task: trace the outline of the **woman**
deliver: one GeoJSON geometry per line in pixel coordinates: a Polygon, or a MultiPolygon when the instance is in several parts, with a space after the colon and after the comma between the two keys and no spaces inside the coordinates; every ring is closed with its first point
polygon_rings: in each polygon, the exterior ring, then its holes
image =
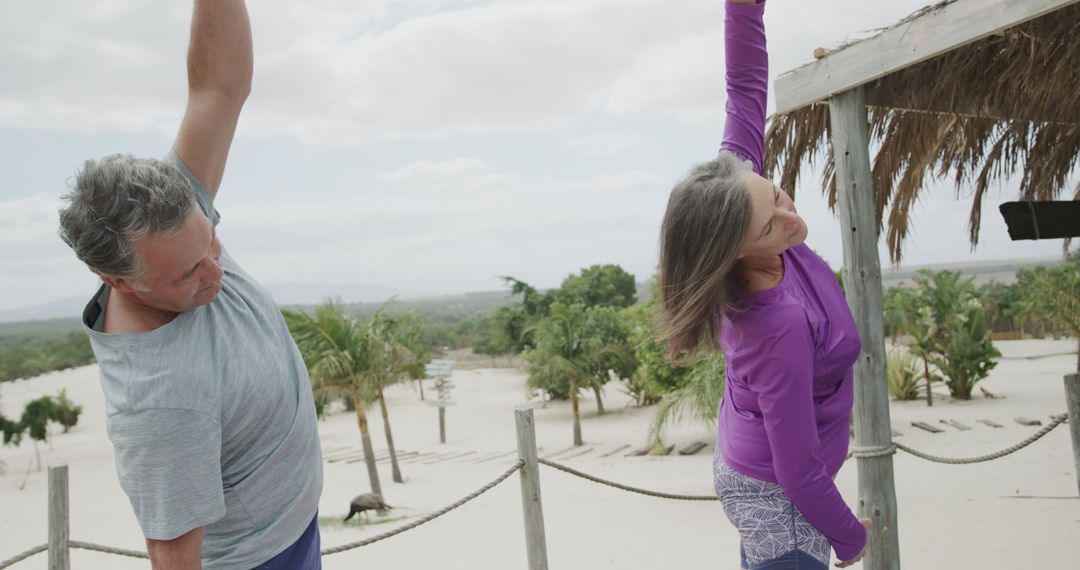
{"type": "Polygon", "coordinates": [[[661,323],[674,360],[685,361],[700,348],[721,348],[726,359],[726,392],[720,408],[717,450],[714,463],[716,489],[727,515],[741,535],[742,569],[828,568],[831,548],[836,550],[839,568],[851,565],[863,556],[870,519],[856,519],[832,481],[846,457],[853,395],[852,367],[861,349],[853,318],[831,269],[803,243],[808,231],[788,195],[760,175],[763,154],[768,62],[763,22],[764,0],[729,0],[726,7],[727,119],[721,151],[716,159],[697,166],[672,191],[662,227],[660,273],[661,323]]]}

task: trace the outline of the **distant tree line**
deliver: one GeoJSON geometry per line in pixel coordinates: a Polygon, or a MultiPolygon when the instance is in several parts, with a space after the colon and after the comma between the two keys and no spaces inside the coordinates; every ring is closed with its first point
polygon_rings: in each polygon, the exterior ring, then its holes
{"type": "MultiPolygon", "coordinates": [[[[974,386],[987,376],[996,363],[994,359],[1000,355],[991,342],[993,333],[1016,333],[1016,338],[1027,336],[1074,337],[1080,342],[1080,249],[1068,255],[1065,263],[1053,266],[1018,270],[1016,283],[1005,284],[994,282],[978,287],[973,286],[973,279],[952,271],[919,271],[913,287],[899,286],[888,289],[884,297],[884,331],[896,345],[906,345],[907,353],[895,352],[889,356],[889,385],[892,396],[898,399],[916,399],[921,389],[932,405],[932,384],[943,383],[954,398],[971,399],[974,386]]],[[[1080,346],[1076,368],[1080,371],[1080,346]]]]}
{"type": "Polygon", "coordinates": [[[86,365],[95,362],[88,338],[82,331],[69,331],[64,333],[0,338],[0,381],[5,381],[36,376],[48,372],[86,365]]]}

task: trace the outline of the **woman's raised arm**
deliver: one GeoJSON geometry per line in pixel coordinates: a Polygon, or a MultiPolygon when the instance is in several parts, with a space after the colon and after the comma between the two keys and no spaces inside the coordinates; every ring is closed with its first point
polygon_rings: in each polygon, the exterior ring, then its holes
{"type": "Polygon", "coordinates": [[[721,149],[734,153],[752,162],[756,173],[761,174],[764,149],[764,134],[768,89],[768,58],[763,18],[765,0],[727,0],[725,22],[725,48],[727,99],[726,108],[727,117],[721,149]]]}

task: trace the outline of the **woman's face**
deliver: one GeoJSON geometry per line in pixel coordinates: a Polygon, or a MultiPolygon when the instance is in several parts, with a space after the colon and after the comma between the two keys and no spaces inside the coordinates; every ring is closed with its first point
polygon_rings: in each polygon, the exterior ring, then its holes
{"type": "Polygon", "coordinates": [[[772,182],[748,170],[742,174],[751,202],[751,222],[739,254],[740,259],[772,256],[781,254],[788,249],[804,242],[808,232],[806,224],[797,213],[793,202],[790,197],[772,182]]]}

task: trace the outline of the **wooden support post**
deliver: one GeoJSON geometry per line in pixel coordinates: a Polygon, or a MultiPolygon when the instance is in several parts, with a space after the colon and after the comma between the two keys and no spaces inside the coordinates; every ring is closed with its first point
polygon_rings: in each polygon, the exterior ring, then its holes
{"type": "Polygon", "coordinates": [[[70,566],[69,549],[69,510],[68,469],[67,464],[61,465],[50,465],[48,469],[48,502],[48,566],[49,570],[69,570],[70,566]]]}
{"type": "MultiPolygon", "coordinates": [[[[855,366],[855,443],[856,447],[875,448],[892,445],[885,363],[882,290],[875,205],[870,166],[867,116],[863,87],[858,87],[834,96],[830,100],[832,138],[844,256],[844,279],[847,299],[858,327],[863,349],[855,366]]],[[[892,455],[878,457],[859,457],[857,462],[859,495],[858,514],[873,520],[863,567],[869,570],[900,570],[897,524],[897,508],[892,455]]]]}
{"type": "Polygon", "coordinates": [[[535,435],[535,427],[532,409],[516,409],[515,413],[518,456],[524,463],[519,472],[520,476],[529,570],[547,570],[548,566],[547,560],[545,530],[544,526],[539,477],[539,468],[535,435]]]}
{"type": "Polygon", "coordinates": [[[1067,374],[1064,378],[1068,416],[1068,422],[1071,435],[1072,447],[1078,487],[1078,492],[1080,492],[1080,373],[1067,374]]]}
{"type": "Polygon", "coordinates": [[[445,412],[445,406],[439,406],[438,409],[439,427],[440,443],[445,444],[446,442],[445,412]]]}

